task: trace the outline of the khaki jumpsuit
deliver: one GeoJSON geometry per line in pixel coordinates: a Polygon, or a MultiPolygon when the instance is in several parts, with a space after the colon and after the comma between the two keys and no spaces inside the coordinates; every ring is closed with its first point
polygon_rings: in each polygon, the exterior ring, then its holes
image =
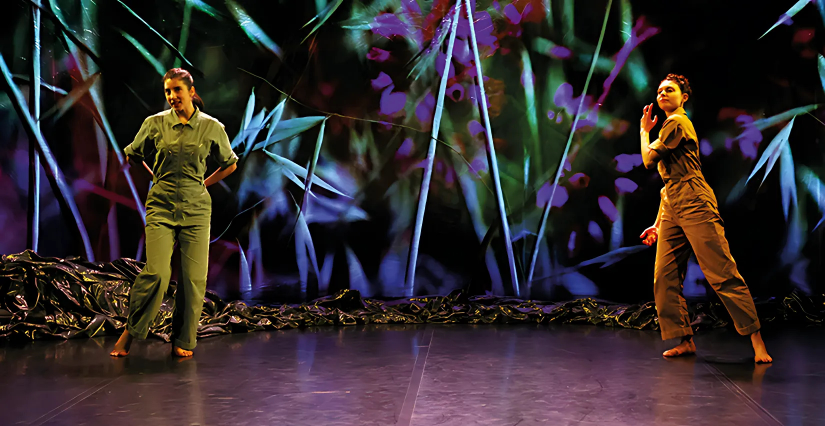
{"type": "Polygon", "coordinates": [[[682,294],[683,283],[692,249],[707,280],[718,295],[731,316],[737,331],[744,336],[760,330],[760,326],[753,300],[730,252],[716,198],[702,174],[696,133],[683,108],[679,108],[664,122],[658,139],[648,146],[660,155],[658,170],[665,184],[661,192],[661,204],[662,216],[658,231],[658,240],[654,278],[654,291],[660,328],[663,340],[693,335],[685,300],[682,294]]]}
{"type": "Polygon", "coordinates": [[[187,124],[182,124],[174,110],[168,110],[146,118],[132,143],[124,149],[125,154],[137,161],[143,161],[146,142],[153,142],[156,148],[153,183],[146,201],[146,247],[147,261],[145,267],[137,277],[131,291],[127,329],[132,336],[142,339],[147,337],[150,324],[154,321],[170,281],[172,253],[176,239],[180,246],[181,256],[181,275],[175,298],[172,337],[175,346],[185,350],[195,349],[197,332],[206,288],[210,234],[211,197],[204,185],[207,157],[211,155],[222,169],[234,164],[238,158],[232,150],[224,127],[219,121],[197,109],[187,124]]]}

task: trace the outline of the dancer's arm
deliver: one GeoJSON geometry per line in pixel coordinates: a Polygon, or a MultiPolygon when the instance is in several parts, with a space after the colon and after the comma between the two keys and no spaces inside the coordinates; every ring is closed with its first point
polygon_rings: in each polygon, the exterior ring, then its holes
{"type": "Polygon", "coordinates": [[[645,167],[649,169],[653,168],[660,159],[659,153],[649,148],[650,142],[649,133],[658,121],[658,116],[652,116],[652,104],[647,106],[643,110],[643,116],[641,120],[640,131],[641,153],[645,167]]]}
{"type": "MultiPolygon", "coordinates": [[[[154,179],[154,174],[150,167],[144,162],[146,161],[143,161],[141,162],[143,166],[154,179]]],[[[129,164],[133,159],[128,155],[126,157],[126,163],[129,164]]]]}
{"type": "Polygon", "coordinates": [[[204,181],[204,185],[207,187],[219,182],[227,176],[234,172],[237,168],[237,164],[234,163],[225,168],[221,168],[217,170],[204,181]]]}
{"type": "Polygon", "coordinates": [[[660,204],[654,226],[658,229],[661,222],[664,210],[665,196],[666,198],[665,188],[663,187],[661,191],[660,204]]]}

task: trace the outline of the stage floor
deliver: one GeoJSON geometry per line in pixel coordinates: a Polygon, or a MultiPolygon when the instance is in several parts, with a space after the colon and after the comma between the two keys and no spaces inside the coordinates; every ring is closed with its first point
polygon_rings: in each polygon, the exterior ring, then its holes
{"type": "Polygon", "coordinates": [[[140,425],[531,425],[541,424],[658,425],[698,425],[825,424],[825,356],[825,328],[765,331],[766,343],[776,362],[771,366],[755,366],[750,357],[749,341],[728,330],[709,331],[696,336],[700,356],[670,360],[660,357],[667,347],[656,332],[567,325],[374,325],[347,327],[329,327],[229,335],[201,340],[193,359],[181,360],[169,357],[170,345],[157,340],[137,341],[127,359],[112,359],[107,355],[116,339],[112,337],[66,341],[41,341],[19,345],[0,342],[0,419],[2,424],[140,425]]]}

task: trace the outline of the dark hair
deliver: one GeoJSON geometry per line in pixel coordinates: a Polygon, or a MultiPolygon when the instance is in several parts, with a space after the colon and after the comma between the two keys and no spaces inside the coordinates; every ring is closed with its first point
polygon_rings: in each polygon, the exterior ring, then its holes
{"type": "MultiPolygon", "coordinates": [[[[172,68],[166,72],[161,81],[164,82],[168,79],[179,79],[185,84],[188,89],[191,89],[194,81],[191,73],[184,69],[180,68],[172,68]]],[[[204,108],[204,102],[196,92],[192,99],[193,103],[198,109],[203,110],[204,108]]]]}
{"type": "Polygon", "coordinates": [[[678,85],[682,93],[686,93],[689,97],[692,96],[692,93],[688,79],[685,76],[671,73],[666,76],[662,81],[670,80],[678,85]]]}

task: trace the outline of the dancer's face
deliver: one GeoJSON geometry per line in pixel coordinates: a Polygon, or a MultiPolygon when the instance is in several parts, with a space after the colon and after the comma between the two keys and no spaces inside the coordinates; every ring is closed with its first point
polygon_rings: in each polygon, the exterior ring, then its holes
{"type": "Polygon", "coordinates": [[[657,105],[663,110],[667,112],[673,111],[682,106],[688,98],[688,95],[682,92],[676,82],[669,80],[663,80],[660,85],[657,92],[657,105]]]}
{"type": "Polygon", "coordinates": [[[188,89],[182,80],[175,78],[172,79],[166,79],[164,83],[164,88],[166,99],[169,104],[178,114],[192,108],[192,98],[195,92],[194,86],[188,89]]]}

